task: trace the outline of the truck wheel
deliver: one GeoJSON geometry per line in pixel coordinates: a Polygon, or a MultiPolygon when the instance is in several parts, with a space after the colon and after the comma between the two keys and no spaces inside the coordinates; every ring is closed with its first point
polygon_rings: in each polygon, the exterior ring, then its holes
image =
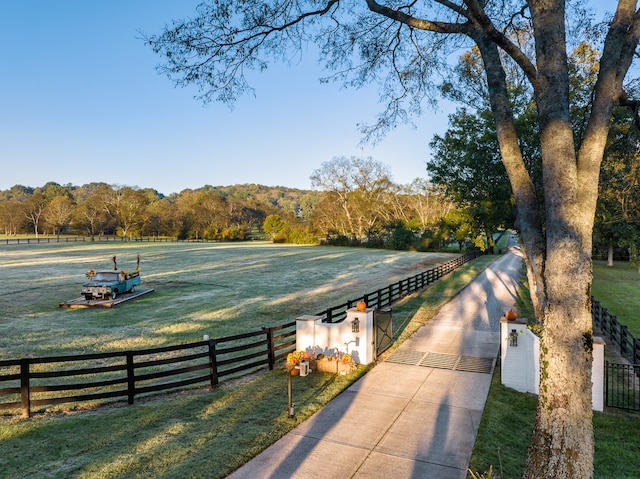
{"type": "Polygon", "coordinates": [[[85,300],[89,301],[92,300],[92,296],[91,294],[87,294],[86,296],[85,294],[85,300]]]}
{"type": "Polygon", "coordinates": [[[117,291],[113,290],[115,291],[112,291],[111,295],[111,299],[114,300],[116,299],[117,295],[117,291]]]}
{"type": "Polygon", "coordinates": [[[129,291],[130,293],[134,293],[135,291],[135,285],[133,285],[129,291]]]}

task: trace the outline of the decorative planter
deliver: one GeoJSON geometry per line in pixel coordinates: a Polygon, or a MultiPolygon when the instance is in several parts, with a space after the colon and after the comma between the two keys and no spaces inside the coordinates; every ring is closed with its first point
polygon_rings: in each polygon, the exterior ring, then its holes
{"type": "Polygon", "coordinates": [[[311,360],[310,365],[311,369],[320,372],[325,372],[337,374],[338,370],[338,361],[334,360],[330,360],[326,358],[316,360],[311,360]]]}
{"type": "Polygon", "coordinates": [[[317,360],[310,360],[310,368],[315,371],[336,374],[349,374],[355,369],[355,365],[352,363],[345,363],[339,360],[335,359],[330,360],[325,358],[317,360]]]}
{"type": "Polygon", "coordinates": [[[290,375],[293,376],[298,376],[300,374],[300,370],[294,367],[290,371],[290,375]]]}

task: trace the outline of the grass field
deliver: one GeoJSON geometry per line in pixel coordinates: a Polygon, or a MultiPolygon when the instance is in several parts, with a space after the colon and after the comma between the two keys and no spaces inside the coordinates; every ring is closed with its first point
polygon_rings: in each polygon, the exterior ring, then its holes
{"type": "MultiPolygon", "coordinates": [[[[1,477],[22,478],[145,478],[224,477],[315,412],[365,372],[366,368],[360,367],[349,376],[315,373],[295,384],[296,417],[290,420],[285,413],[287,401],[286,376],[283,369],[266,372],[222,385],[213,391],[204,388],[148,398],[130,406],[120,403],[94,410],[63,410],[25,420],[15,417],[0,418],[1,477]]],[[[296,267],[305,274],[288,288],[280,277],[272,279],[286,292],[275,291],[274,296],[285,296],[285,308],[277,307],[271,319],[278,324],[307,311],[309,303],[314,311],[352,296],[402,278],[449,257],[422,253],[403,253],[355,249],[253,245],[240,246],[235,250],[255,264],[253,275],[268,282],[269,275],[259,273],[257,264],[264,264],[277,273],[279,266],[296,267]],[[296,304],[312,294],[312,283],[319,289],[317,302],[296,304]],[[323,284],[322,279],[328,283],[335,281],[343,287],[323,284]],[[279,261],[271,260],[267,254],[279,256],[279,261]],[[296,295],[295,286],[305,292],[296,295]],[[313,279],[309,282],[304,281],[305,275],[313,279]],[[326,265],[328,272],[320,272],[326,265]]],[[[45,306],[39,316],[34,305],[13,305],[13,314],[2,313],[2,323],[43,322],[39,327],[46,333],[48,322],[57,321],[62,335],[69,318],[90,319],[95,326],[86,328],[85,344],[94,345],[100,343],[90,335],[106,335],[113,321],[121,325],[109,334],[164,328],[180,320],[179,309],[153,323],[139,318],[144,305],[156,315],[169,298],[177,299],[177,293],[169,289],[164,297],[159,290],[147,298],[112,310],[59,310],[57,288],[48,288],[49,298],[39,298],[45,306]],[[127,319],[136,327],[125,328],[127,319]],[[100,320],[108,323],[99,328],[100,320]]],[[[452,297],[496,258],[486,256],[469,263],[419,294],[408,297],[394,306],[394,336],[407,335],[425,323],[452,297]]],[[[66,285],[72,278],[82,282],[84,270],[94,266],[98,258],[110,259],[111,251],[92,252],[83,248],[55,282],[74,297],[78,287],[66,285]]],[[[38,271],[45,258],[58,262],[76,249],[62,250],[39,251],[39,259],[17,261],[18,251],[11,251],[14,268],[38,271]]],[[[248,262],[236,259],[222,245],[196,248],[199,259],[194,264],[211,262],[217,250],[235,265],[226,270],[230,278],[248,262]]],[[[147,286],[168,285],[167,268],[146,266],[143,259],[143,273],[147,270],[147,286]]],[[[250,312],[258,310],[256,303],[247,300],[251,293],[238,291],[236,297],[245,297],[245,309],[235,314],[239,330],[249,326],[250,312]]],[[[223,320],[202,319],[201,326],[196,315],[190,321],[203,328],[193,335],[215,327],[223,320]]],[[[192,246],[177,250],[165,246],[154,251],[167,255],[192,252],[192,246]]],[[[126,254],[135,258],[135,249],[123,249],[116,253],[122,262],[126,254]]],[[[172,258],[165,263],[186,268],[187,261],[172,258]]],[[[267,286],[253,285],[254,290],[268,299],[267,286]]],[[[28,286],[29,274],[23,271],[13,274],[28,286]]],[[[35,326],[21,328],[26,338],[35,326]]],[[[51,342],[48,350],[67,349],[51,342]]],[[[64,337],[74,338],[74,331],[71,327],[64,337]]],[[[14,342],[15,351],[29,349],[14,342]]],[[[20,286],[13,286],[15,295],[21,296],[20,286]]],[[[32,292],[27,296],[35,301],[36,293],[32,292]]],[[[216,298],[206,296],[213,306],[216,298]]],[[[179,341],[180,333],[170,338],[179,341]]],[[[5,293],[1,300],[10,302],[5,293]]]]}
{"type": "Polygon", "coordinates": [[[445,253],[400,252],[359,248],[295,246],[256,242],[231,244],[133,243],[10,245],[0,247],[0,272],[2,279],[0,294],[0,359],[125,350],[170,345],[201,340],[204,333],[213,338],[252,331],[264,326],[272,326],[288,322],[303,314],[312,314],[430,268],[455,256],[445,253]],[[118,269],[134,270],[138,253],[141,257],[142,287],[154,288],[156,292],[112,309],[66,309],[57,307],[60,303],[80,296],[80,288],[89,269],[112,269],[112,256],[117,256],[118,269]]]}
{"type": "Polygon", "coordinates": [[[627,262],[617,261],[612,267],[606,266],[606,261],[595,261],[593,269],[594,275],[592,289],[592,295],[605,307],[616,316],[621,323],[627,326],[633,335],[640,338],[640,273],[637,268],[627,262]]]}

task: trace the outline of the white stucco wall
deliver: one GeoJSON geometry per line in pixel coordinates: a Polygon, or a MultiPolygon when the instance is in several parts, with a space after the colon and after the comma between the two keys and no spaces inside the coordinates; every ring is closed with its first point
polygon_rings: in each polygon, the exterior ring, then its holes
{"type": "MultiPolygon", "coordinates": [[[[540,353],[539,338],[526,328],[527,320],[523,318],[519,318],[514,321],[509,321],[502,317],[501,322],[501,384],[521,392],[539,394],[540,374],[540,353]],[[517,334],[517,346],[510,345],[509,336],[514,329],[517,334]]],[[[604,406],[604,348],[605,344],[602,338],[594,336],[593,353],[592,380],[592,409],[598,411],[602,411],[604,406]]]]}
{"type": "Polygon", "coordinates": [[[345,320],[337,323],[322,323],[322,318],[318,316],[302,316],[296,319],[296,349],[313,353],[333,354],[337,350],[342,354],[347,353],[351,354],[356,364],[369,364],[375,360],[374,308],[368,308],[361,312],[353,308],[348,310],[345,320]],[[359,332],[353,332],[353,322],[357,319],[359,332]]]}

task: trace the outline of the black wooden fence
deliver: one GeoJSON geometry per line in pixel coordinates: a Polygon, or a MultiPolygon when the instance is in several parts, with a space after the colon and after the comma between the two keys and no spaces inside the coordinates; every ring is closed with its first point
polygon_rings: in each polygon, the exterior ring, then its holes
{"type": "Polygon", "coordinates": [[[627,327],[619,322],[616,316],[612,314],[596,300],[592,296],[592,317],[593,325],[597,328],[613,342],[618,348],[621,355],[630,362],[637,365],[640,364],[640,340],[630,333],[627,327]]]}
{"type": "Polygon", "coordinates": [[[346,310],[353,307],[360,301],[364,301],[368,307],[372,307],[378,309],[388,306],[407,295],[420,290],[431,284],[468,262],[484,254],[479,251],[474,251],[457,257],[438,266],[392,284],[386,287],[364,295],[341,304],[327,309],[317,314],[318,316],[322,316],[324,322],[339,322],[346,318],[346,310]]]}
{"type": "Polygon", "coordinates": [[[33,408],[72,402],[86,402],[97,404],[107,399],[126,398],[129,404],[133,404],[136,397],[151,393],[184,388],[191,385],[207,383],[212,387],[216,386],[223,377],[238,377],[266,367],[271,369],[295,347],[295,321],[283,325],[254,332],[180,345],[131,351],[39,358],[26,358],[0,361],[0,397],[5,398],[0,404],[0,410],[21,409],[23,416],[30,416],[33,408]]]}
{"type": "MultiPolygon", "coordinates": [[[[130,351],[38,358],[26,358],[11,360],[0,360],[0,411],[21,409],[23,416],[30,416],[34,408],[73,402],[82,402],[96,405],[110,399],[127,398],[128,404],[133,404],[136,397],[163,391],[180,389],[193,385],[207,383],[213,388],[224,378],[238,377],[267,367],[271,369],[296,347],[296,321],[253,332],[180,345],[130,351]]],[[[363,299],[369,307],[380,309],[438,280],[443,276],[483,253],[473,252],[456,258],[434,268],[319,313],[326,322],[336,322],[346,317],[346,310],[363,299]]]]}
{"type": "Polygon", "coordinates": [[[33,237],[29,238],[11,237],[0,239],[0,244],[9,245],[32,244],[67,243],[90,242],[159,242],[164,243],[168,242],[185,243],[220,243],[222,240],[196,239],[180,239],[176,237],[158,237],[154,236],[134,237],[129,237],[125,238],[121,236],[114,235],[86,236],[65,236],[57,237],[53,236],[33,237]]]}

